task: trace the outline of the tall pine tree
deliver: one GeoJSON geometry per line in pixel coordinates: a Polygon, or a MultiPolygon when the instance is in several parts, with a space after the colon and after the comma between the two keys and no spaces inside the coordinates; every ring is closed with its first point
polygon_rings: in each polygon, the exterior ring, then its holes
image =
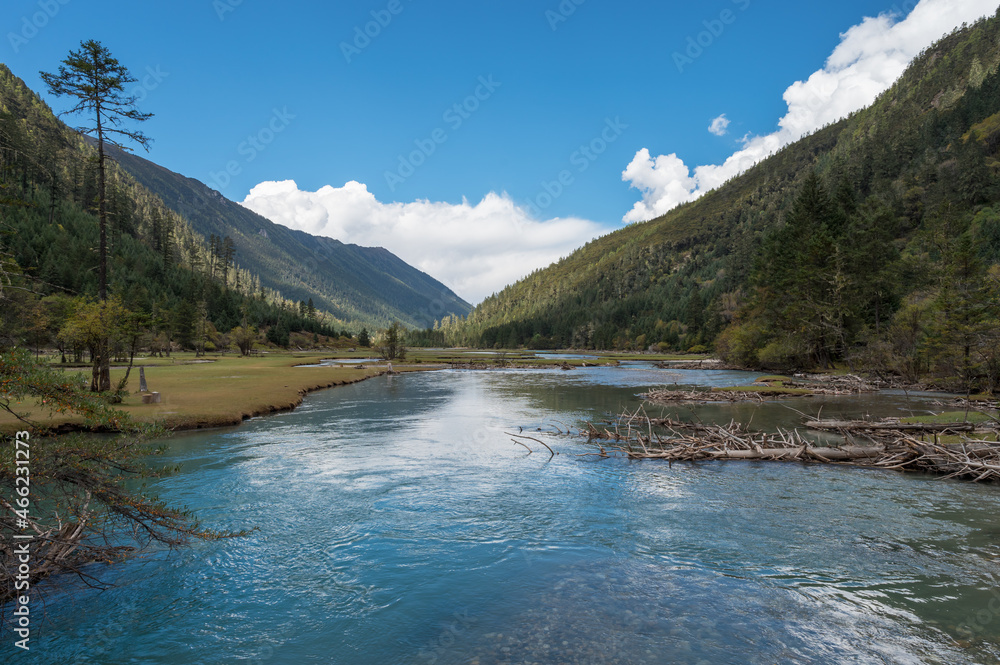
{"type": "MultiPolygon", "coordinates": [[[[87,115],[94,123],[75,128],[80,132],[96,139],[98,155],[97,166],[98,180],[99,252],[98,294],[102,303],[108,299],[107,194],[106,159],[105,144],[129,149],[119,141],[123,139],[137,143],[148,150],[150,139],[140,132],[123,128],[126,121],[141,122],[149,119],[152,114],[140,112],[135,106],[138,97],[125,93],[126,86],[136,81],[99,41],[90,40],[81,42],[80,50],[70,52],[56,74],[39,72],[52,95],[72,97],[77,101],[72,108],[60,115],[87,115]]],[[[95,389],[108,392],[111,388],[110,369],[110,349],[106,337],[94,361],[95,389]]]]}

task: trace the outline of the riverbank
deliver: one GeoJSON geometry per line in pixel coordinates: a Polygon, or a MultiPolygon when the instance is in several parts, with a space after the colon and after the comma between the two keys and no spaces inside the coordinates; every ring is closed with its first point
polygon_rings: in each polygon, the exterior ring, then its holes
{"type": "MultiPolygon", "coordinates": [[[[175,354],[174,358],[137,361],[130,377],[129,387],[132,393],[119,407],[140,423],[162,422],[169,430],[186,430],[236,425],[248,418],[293,409],[299,405],[306,394],[317,390],[354,383],[385,374],[386,364],[367,364],[363,369],[355,366],[319,366],[319,362],[331,353],[310,353],[278,354],[242,358],[230,355],[196,359],[193,354],[175,354]],[[160,393],[160,403],[143,405],[139,389],[139,365],[143,365],[149,390],[160,393]]],[[[42,405],[23,404],[18,407],[43,426],[62,431],[72,431],[82,426],[82,419],[62,414],[51,415],[42,405]]],[[[0,417],[0,432],[8,434],[23,428],[23,424],[4,412],[0,417]]],[[[415,371],[434,368],[427,366],[394,366],[394,371],[415,371]]],[[[112,381],[117,382],[124,374],[124,369],[112,369],[112,381]]],[[[67,372],[87,373],[89,369],[69,368],[67,372]]]]}
{"type": "MultiPolygon", "coordinates": [[[[371,359],[372,349],[335,351],[327,350],[265,354],[245,358],[229,354],[197,357],[192,353],[179,353],[167,358],[137,358],[130,377],[129,388],[132,392],[119,407],[140,423],[162,423],[168,430],[177,431],[236,425],[248,418],[294,409],[309,392],[352,383],[387,373],[387,363],[371,359]],[[138,391],[140,367],[144,368],[149,391],[160,393],[160,403],[144,404],[138,391]],[[342,365],[318,365],[325,358],[348,361],[342,365]]],[[[693,358],[683,356],[598,352],[580,356],[572,352],[538,354],[524,351],[481,351],[466,349],[409,349],[406,362],[392,364],[395,372],[427,371],[448,368],[487,369],[512,368],[570,369],[598,365],[617,365],[624,361],[667,362],[693,358]]],[[[22,404],[18,408],[41,426],[57,432],[79,431],[83,426],[83,419],[65,414],[52,414],[39,404],[22,404]]],[[[0,434],[11,434],[23,428],[23,424],[9,414],[0,413],[0,434]]],[[[53,361],[52,367],[89,376],[89,365],[62,365],[53,361]]],[[[115,385],[124,374],[125,368],[112,368],[112,381],[115,385]]]]}

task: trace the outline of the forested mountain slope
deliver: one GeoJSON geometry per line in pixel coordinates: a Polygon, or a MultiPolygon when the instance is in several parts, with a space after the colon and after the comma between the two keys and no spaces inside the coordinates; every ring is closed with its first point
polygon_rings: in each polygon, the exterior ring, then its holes
{"type": "MultiPolygon", "coordinates": [[[[407,264],[384,249],[357,247],[278,226],[200,184],[128,153],[113,149],[108,152],[119,162],[110,168],[108,203],[111,218],[112,276],[117,292],[145,311],[157,300],[162,308],[176,310],[184,302],[203,302],[216,326],[225,331],[241,318],[233,301],[245,296],[280,306],[311,302],[316,310],[327,313],[330,327],[382,327],[396,319],[410,326],[426,327],[443,315],[465,315],[471,307],[438,281],[407,264]],[[204,296],[218,280],[229,302],[224,306],[204,296]],[[207,280],[193,278],[190,273],[207,276],[207,280]]],[[[96,289],[93,204],[96,194],[96,175],[92,163],[94,151],[89,142],[55,118],[48,106],[0,63],[0,167],[5,235],[0,242],[28,276],[46,283],[45,291],[92,296],[96,289]]],[[[278,314],[258,312],[254,324],[265,327],[277,325],[278,314]]],[[[285,320],[286,327],[300,324],[285,320]]]]}
{"type": "Polygon", "coordinates": [[[452,338],[488,346],[568,346],[586,348],[709,348],[716,344],[727,358],[750,366],[795,367],[840,361],[882,363],[898,372],[903,365],[948,373],[982,371],[989,343],[983,335],[996,311],[987,307],[990,270],[1000,257],[1000,19],[995,17],[955,31],[917,57],[899,81],[868,108],[795,143],[704,197],[649,222],[634,224],[592,242],[556,264],[535,273],[483,302],[463,323],[445,322],[452,338]],[[888,337],[890,327],[899,333],[906,315],[916,316],[909,346],[888,337]]]}
{"type": "MultiPolygon", "coordinates": [[[[83,350],[81,327],[98,292],[98,221],[95,214],[98,189],[94,150],[81,136],[56,120],[48,106],[9,71],[0,65],[0,348],[23,345],[39,348],[53,344],[78,357],[83,350]]],[[[225,333],[242,323],[274,342],[287,345],[290,331],[339,336],[344,322],[263,286],[255,275],[240,266],[239,258],[225,238],[211,238],[209,243],[158,198],[112,163],[109,168],[107,192],[109,265],[109,292],[129,316],[129,330],[142,330],[149,348],[208,348],[211,343],[224,342],[225,333]]]]}
{"type": "Polygon", "coordinates": [[[278,290],[293,300],[313,299],[317,307],[328,310],[342,320],[358,320],[383,324],[398,320],[407,325],[429,328],[436,319],[449,315],[464,316],[472,307],[438,281],[408,264],[384,249],[349,245],[333,239],[317,237],[276,224],[232,201],[196,180],[179,175],[140,157],[120,152],[112,153],[126,171],[189,222],[194,230],[204,236],[230,236],[243,266],[259,276],[262,285],[278,290]]]}

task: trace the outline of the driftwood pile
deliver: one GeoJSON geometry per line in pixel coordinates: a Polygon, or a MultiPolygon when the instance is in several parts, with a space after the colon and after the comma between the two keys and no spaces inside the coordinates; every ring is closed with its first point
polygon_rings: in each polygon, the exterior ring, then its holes
{"type": "Polygon", "coordinates": [[[711,460],[762,460],[844,464],[874,468],[931,473],[980,481],[1000,481],[1000,443],[964,438],[959,443],[941,443],[936,435],[931,442],[914,438],[912,430],[877,427],[814,427],[845,434],[845,444],[838,446],[819,446],[795,430],[784,430],[768,433],[749,430],[741,423],[733,421],[727,425],[710,425],[678,422],[668,419],[652,419],[638,411],[622,414],[615,423],[600,427],[590,424],[580,433],[591,442],[599,442],[598,451],[579,455],[606,458],[615,456],[633,459],[658,459],[670,462],[689,462],[711,460]],[[855,434],[865,440],[858,444],[855,434]]]}
{"type": "Polygon", "coordinates": [[[501,365],[491,364],[479,361],[471,361],[469,362],[449,362],[447,363],[450,369],[463,369],[484,370],[495,369],[501,365]]]}
{"type": "Polygon", "coordinates": [[[662,369],[671,369],[675,370],[679,369],[688,370],[743,370],[743,367],[732,365],[728,365],[717,359],[708,358],[703,360],[683,361],[659,361],[653,363],[655,367],[662,369]]]}
{"type": "Polygon", "coordinates": [[[860,377],[856,375],[796,374],[793,379],[782,382],[787,387],[807,388],[814,391],[818,394],[845,395],[875,392],[890,386],[884,382],[860,377]]]}
{"type": "Polygon", "coordinates": [[[726,402],[763,401],[767,399],[798,396],[808,396],[804,394],[792,394],[781,390],[727,391],[714,391],[707,389],[684,390],[656,389],[639,395],[644,399],[651,402],[665,403],[692,402],[702,403],[707,402],[726,402]]]}
{"type": "Polygon", "coordinates": [[[797,375],[795,380],[783,378],[779,381],[758,381],[758,385],[751,390],[722,390],[700,389],[685,390],[665,388],[648,391],[640,396],[648,401],[662,403],[693,402],[730,402],[761,401],[768,399],[825,395],[829,396],[852,395],[877,391],[879,386],[854,375],[833,376],[821,375],[797,375]]]}
{"type": "Polygon", "coordinates": [[[1000,409],[1000,400],[994,397],[987,398],[971,399],[962,397],[958,397],[948,401],[936,401],[934,403],[940,406],[946,407],[950,410],[963,410],[970,411],[995,410],[1000,409]]]}

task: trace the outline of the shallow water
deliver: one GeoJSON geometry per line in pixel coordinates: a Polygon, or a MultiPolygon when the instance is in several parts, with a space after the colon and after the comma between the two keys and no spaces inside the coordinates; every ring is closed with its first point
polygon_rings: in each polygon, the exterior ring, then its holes
{"type": "MultiPolygon", "coordinates": [[[[993,663],[1000,657],[1000,592],[995,591],[1000,553],[1000,488],[868,470],[772,463],[667,464],[576,457],[591,449],[583,440],[549,433],[639,405],[636,393],[662,385],[737,385],[754,377],[744,373],[658,370],[643,364],[573,370],[452,371],[384,377],[311,395],[297,411],[248,421],[241,428],[172,437],[165,463],[180,464],[181,472],[157,483],[163,498],[192,507],[211,529],[261,528],[246,539],[196,544],[176,553],[156,553],[113,570],[116,589],[48,596],[46,623],[35,628],[32,663],[692,663],[993,663]],[[530,429],[561,454],[550,460],[540,445],[531,456],[505,434],[530,429]]],[[[666,408],[670,415],[707,421],[751,420],[760,428],[800,423],[800,411],[828,416],[889,415],[932,408],[927,397],[898,395],[794,400],[790,402],[666,408]]]]}

